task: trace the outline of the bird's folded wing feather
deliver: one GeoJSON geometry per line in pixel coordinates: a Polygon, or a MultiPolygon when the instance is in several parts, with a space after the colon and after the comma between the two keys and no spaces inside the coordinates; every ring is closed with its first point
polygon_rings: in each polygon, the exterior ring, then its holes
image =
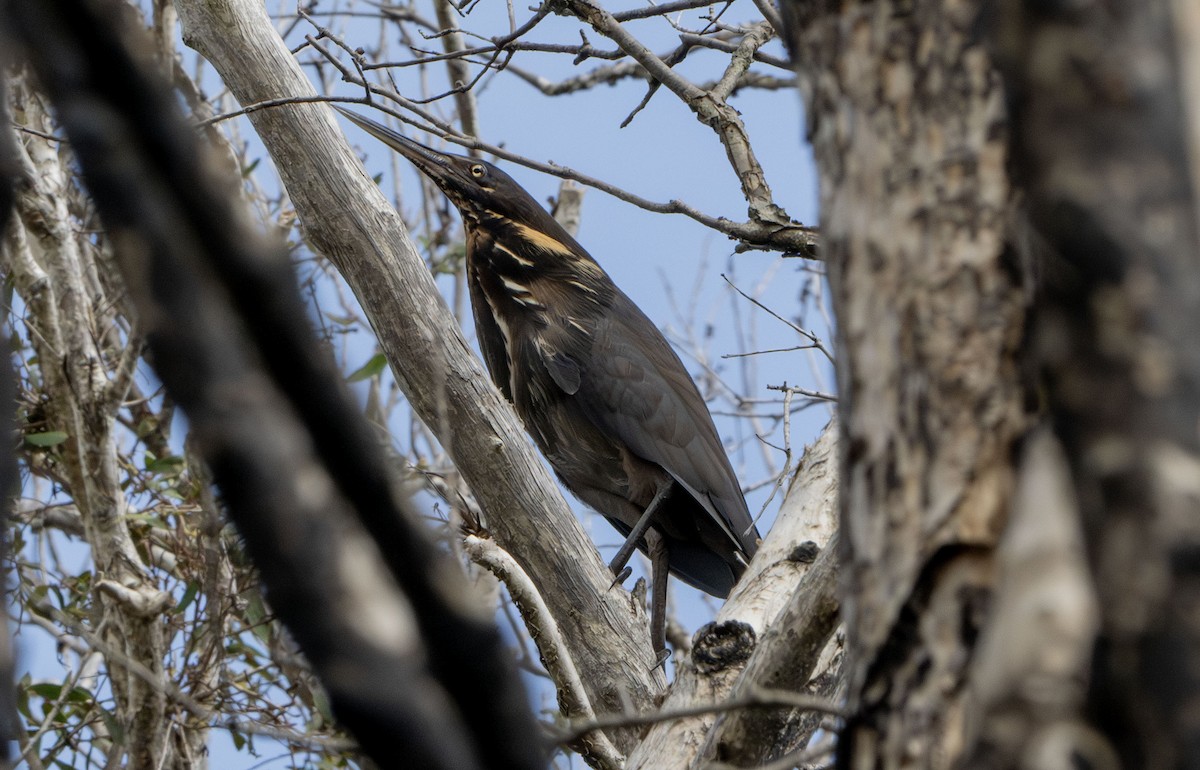
{"type": "Polygon", "coordinates": [[[506,399],[512,404],[514,398],[511,385],[511,375],[505,340],[506,332],[501,329],[493,313],[489,311],[488,301],[477,277],[471,275],[468,280],[474,319],[477,331],[476,335],[480,348],[493,381],[506,399]]]}
{"type": "Polygon", "coordinates": [[[637,455],[664,468],[697,499],[747,553],[753,555],[757,537],[743,497],[706,406],[682,362],[652,322],[626,297],[619,293],[610,312],[597,319],[586,348],[577,340],[548,341],[544,359],[553,379],[568,393],[578,392],[587,415],[598,427],[616,437],[637,455]]]}

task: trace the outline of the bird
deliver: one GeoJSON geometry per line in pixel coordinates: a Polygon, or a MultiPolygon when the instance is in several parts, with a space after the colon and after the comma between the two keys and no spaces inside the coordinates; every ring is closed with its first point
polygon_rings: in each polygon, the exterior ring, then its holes
{"type": "Polygon", "coordinates": [[[604,516],[626,539],[609,564],[616,586],[630,575],[627,563],[636,547],[651,561],[651,642],[659,663],[666,659],[665,626],[667,573],[715,597],[726,598],[756,552],[761,539],[707,405],[682,361],[656,325],[616,285],[599,264],[536,200],[504,171],[481,159],[436,151],[358,113],[335,105],[342,115],[412,163],[439,187],[462,216],[466,243],[466,271],[478,343],[495,386],[512,405],[560,480],[578,499],[604,516]]]}

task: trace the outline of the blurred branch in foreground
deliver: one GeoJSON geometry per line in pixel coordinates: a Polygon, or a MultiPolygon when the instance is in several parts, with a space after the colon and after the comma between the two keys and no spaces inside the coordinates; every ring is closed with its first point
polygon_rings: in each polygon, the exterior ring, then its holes
{"type": "Polygon", "coordinates": [[[428,768],[536,768],[545,763],[509,657],[487,615],[469,601],[457,566],[432,546],[413,513],[393,495],[383,462],[334,369],[313,340],[283,250],[260,239],[206,168],[206,156],[175,109],[168,89],[149,75],[140,49],[131,52],[118,3],[64,1],[38,4],[6,3],[3,9],[57,111],[113,243],[163,380],[187,412],[195,439],[268,586],[271,603],[292,631],[328,689],[336,713],[380,766],[403,759],[428,768]]]}

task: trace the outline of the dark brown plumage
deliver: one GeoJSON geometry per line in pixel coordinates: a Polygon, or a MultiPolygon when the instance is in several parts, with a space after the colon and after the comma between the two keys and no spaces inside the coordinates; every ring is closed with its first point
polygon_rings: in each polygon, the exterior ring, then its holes
{"type": "Polygon", "coordinates": [[[366,118],[339,108],[342,114],[412,162],[442,189],[463,216],[467,245],[467,274],[479,343],[494,382],[517,411],[564,484],[584,502],[601,513],[628,539],[611,565],[619,579],[634,545],[649,553],[653,564],[652,634],[657,651],[664,651],[665,570],[715,596],[726,597],[757,548],[758,534],[707,407],[681,361],[653,322],[617,287],[593,258],[522,188],[505,173],[485,161],[434,151],[366,118]]]}

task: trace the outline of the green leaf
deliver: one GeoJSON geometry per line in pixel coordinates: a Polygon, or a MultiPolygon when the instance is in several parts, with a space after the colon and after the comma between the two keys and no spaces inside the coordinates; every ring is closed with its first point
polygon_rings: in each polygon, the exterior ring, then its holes
{"type": "Polygon", "coordinates": [[[358,321],[353,315],[341,315],[330,312],[325,312],[324,315],[326,319],[340,326],[347,327],[355,325],[358,321]]]}
{"type": "MultiPolygon", "coordinates": [[[[26,690],[48,701],[56,701],[62,697],[62,685],[50,682],[42,682],[27,686],[26,690]]],[[[76,686],[67,693],[65,703],[86,704],[91,704],[93,700],[92,693],[85,688],[76,686]]]]}
{"type": "Polygon", "coordinates": [[[29,593],[29,599],[28,604],[41,605],[49,594],[50,588],[49,584],[42,584],[34,587],[29,593]]]}
{"type": "Polygon", "coordinates": [[[182,597],[174,609],[175,614],[182,613],[190,605],[197,595],[199,587],[199,583],[195,581],[189,581],[182,597]]]}
{"type": "Polygon", "coordinates": [[[363,381],[375,376],[382,372],[387,363],[386,357],[382,354],[376,354],[365,364],[349,376],[347,381],[351,383],[363,381]]]}
{"type": "Polygon", "coordinates": [[[245,615],[251,631],[257,638],[265,644],[269,643],[272,638],[266,611],[261,595],[254,593],[249,596],[246,606],[245,615]]]}
{"type": "Polygon", "coordinates": [[[27,719],[32,721],[33,717],[30,711],[29,704],[29,694],[28,689],[31,678],[27,672],[17,683],[16,688],[17,709],[19,713],[27,719]]]}
{"type": "Polygon", "coordinates": [[[61,694],[62,685],[48,682],[31,684],[27,690],[47,700],[56,700],[61,694]]]}
{"type": "Polygon", "coordinates": [[[93,695],[89,690],[83,687],[75,686],[69,693],[66,700],[71,703],[86,704],[91,704],[93,701],[93,695]]]}
{"type": "Polygon", "coordinates": [[[316,713],[321,717],[323,725],[330,725],[335,723],[331,705],[328,697],[323,688],[317,687],[313,692],[313,703],[316,713]]]}
{"type": "Polygon", "coordinates": [[[68,438],[68,433],[61,431],[49,431],[39,433],[25,434],[24,439],[27,444],[38,447],[51,447],[65,442],[68,438]]]}
{"type": "Polygon", "coordinates": [[[134,522],[143,523],[153,528],[164,530],[170,529],[168,524],[159,513],[149,512],[143,513],[131,513],[126,515],[127,522],[134,522]]]}
{"type": "Polygon", "coordinates": [[[145,469],[150,472],[154,473],[169,474],[177,474],[182,471],[185,464],[184,458],[177,456],[170,456],[163,458],[152,458],[148,452],[145,463],[145,469]]]}

